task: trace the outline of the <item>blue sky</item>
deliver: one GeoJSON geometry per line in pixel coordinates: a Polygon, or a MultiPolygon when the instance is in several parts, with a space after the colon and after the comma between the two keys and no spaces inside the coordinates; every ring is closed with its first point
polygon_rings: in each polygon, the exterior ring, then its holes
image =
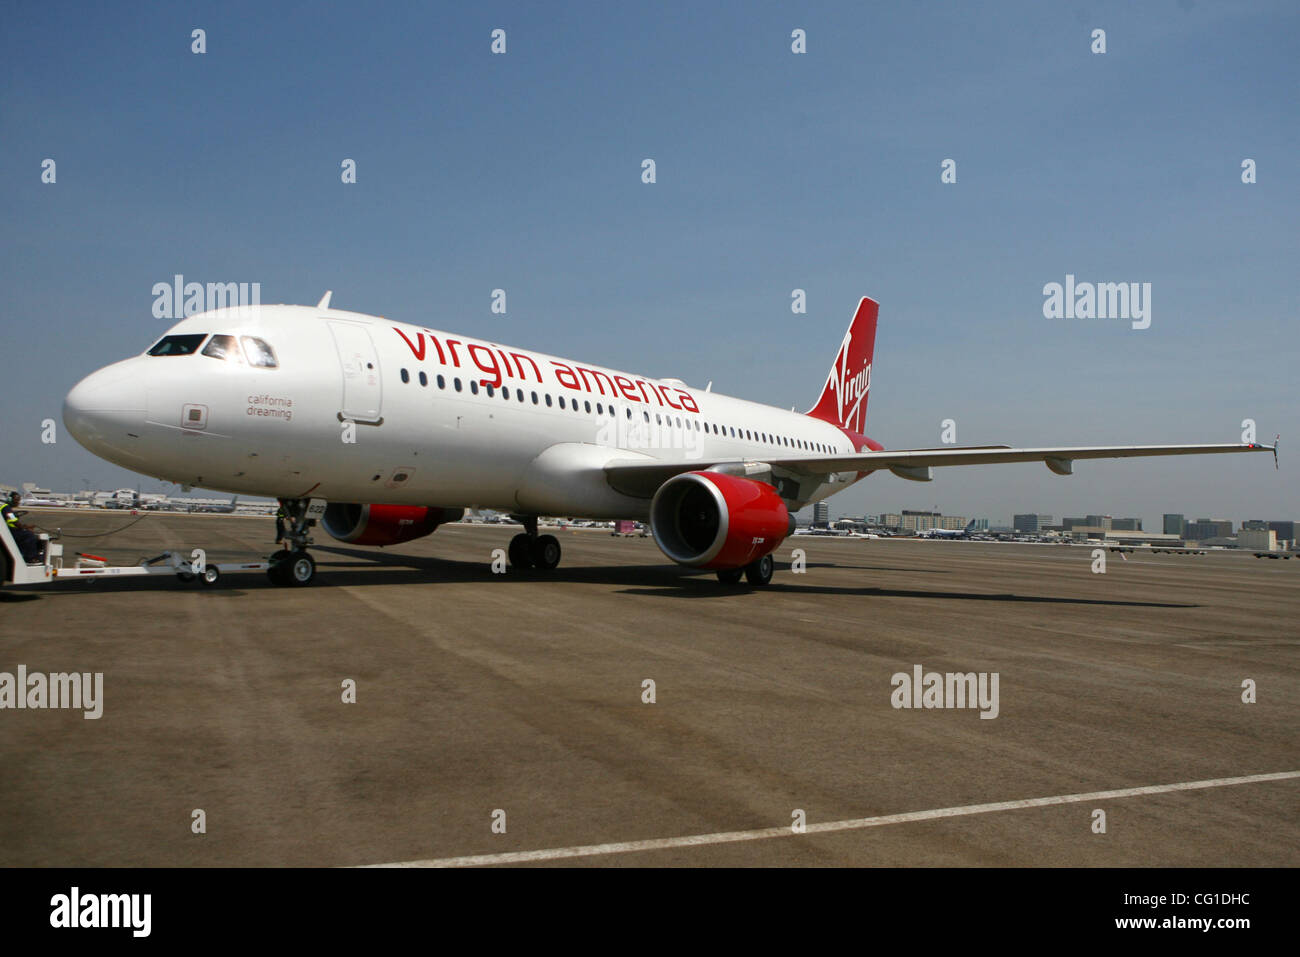
{"type": "Polygon", "coordinates": [[[1284,439],[1281,472],[1262,456],[1081,464],[1069,479],[1032,465],[942,470],[928,487],[878,475],[832,500],[832,515],[929,507],[1001,520],[1019,511],[1143,516],[1151,529],[1163,511],[1229,518],[1300,518],[1295,460],[1284,443],[1300,438],[1297,307],[1300,8],[1293,3],[1169,3],[499,4],[272,4],[8,5],[0,32],[0,231],[7,394],[0,482],[36,481],[58,489],[135,485],[135,477],[84,452],[69,436],[43,446],[39,427],[84,373],[145,348],[168,324],[151,316],[153,283],[172,279],[261,282],[263,301],[313,303],[330,287],[337,305],[689,382],[784,407],[812,405],[858,296],[882,302],[867,432],[893,449],[938,445],[941,420],[956,419],[959,443],[1033,445],[1239,441],[1243,418],[1284,439]],[[1043,285],[1077,279],[1152,283],[1152,324],[1043,318],[1043,285]],[[507,290],[508,315],[490,313],[490,291],[507,290]],[[807,290],[808,314],[791,314],[791,289],[807,290]],[[488,52],[493,28],[506,29],[506,55],[488,52]],[[340,183],[342,159],[357,161],[357,184],[340,183]],[[41,160],[56,159],[57,183],[41,184],[41,160]],[[193,28],[207,31],[207,53],[190,53],[193,28]],[[1107,53],[1090,53],[1092,29],[1106,30],[1107,53]],[[1241,183],[1242,159],[1256,160],[1258,183],[1241,183]],[[790,52],[793,29],[807,31],[807,54],[790,52]],[[656,160],[657,183],[641,183],[641,160],[656,160]],[[957,183],[939,182],[945,158],[957,161],[957,183]]]}

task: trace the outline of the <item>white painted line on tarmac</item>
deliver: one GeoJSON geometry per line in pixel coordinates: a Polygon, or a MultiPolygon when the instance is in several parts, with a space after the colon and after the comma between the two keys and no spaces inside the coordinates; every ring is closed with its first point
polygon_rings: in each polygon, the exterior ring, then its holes
{"type": "MultiPolygon", "coordinates": [[[[910,812],[805,825],[804,834],[818,834],[1014,810],[1190,791],[1300,778],[1300,771],[1280,772],[1007,801],[910,812]]],[[[757,829],[590,845],[367,865],[373,867],[419,867],[442,868],[542,862],[572,858],[691,847],[785,837],[799,837],[789,825],[757,829]]]]}

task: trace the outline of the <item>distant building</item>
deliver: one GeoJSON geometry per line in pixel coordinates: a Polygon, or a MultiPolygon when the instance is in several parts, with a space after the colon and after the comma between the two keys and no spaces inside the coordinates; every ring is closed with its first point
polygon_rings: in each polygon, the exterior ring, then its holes
{"type": "Polygon", "coordinates": [[[1090,527],[1099,528],[1110,530],[1113,526],[1113,520],[1111,516],[1107,515],[1088,515],[1086,518],[1086,524],[1090,527]]]}
{"type": "Polygon", "coordinates": [[[1194,541],[1203,541],[1213,538],[1230,538],[1233,534],[1233,524],[1231,520],[1214,520],[1206,518],[1199,518],[1192,522],[1185,523],[1184,538],[1194,541]]]}
{"type": "Polygon", "coordinates": [[[967,519],[963,516],[950,516],[946,515],[941,517],[941,528],[945,530],[964,530],[967,524],[967,519]]]}
{"type": "Polygon", "coordinates": [[[901,527],[905,530],[917,532],[942,527],[942,513],[932,511],[902,510],[901,527]]]}
{"type": "Polygon", "coordinates": [[[1143,531],[1141,518],[1122,518],[1113,520],[1110,527],[1116,531],[1143,531]]]}
{"type": "Polygon", "coordinates": [[[975,531],[986,532],[990,530],[990,520],[986,518],[976,518],[971,520],[973,523],[973,530],[975,531]]]}
{"type": "Polygon", "coordinates": [[[829,523],[829,505],[825,502],[818,502],[814,504],[813,519],[813,526],[818,527],[828,527],[829,523]]]}
{"type": "Polygon", "coordinates": [[[1163,516],[1163,533],[1166,534],[1182,536],[1184,532],[1184,516],[1179,513],[1165,513],[1163,516]]]}
{"type": "Polygon", "coordinates": [[[1013,517],[1013,526],[1015,531],[1023,533],[1036,534],[1052,524],[1052,516],[1040,514],[1018,514],[1013,517]]]}
{"type": "Polygon", "coordinates": [[[1296,539],[1296,527],[1297,523],[1293,521],[1270,521],[1267,523],[1269,529],[1275,532],[1277,540],[1280,542],[1284,541],[1294,543],[1296,539]]]}
{"type": "Polygon", "coordinates": [[[1243,528],[1237,535],[1237,543],[1240,548],[1255,551],[1275,551],[1278,547],[1276,532],[1270,529],[1243,528]]]}

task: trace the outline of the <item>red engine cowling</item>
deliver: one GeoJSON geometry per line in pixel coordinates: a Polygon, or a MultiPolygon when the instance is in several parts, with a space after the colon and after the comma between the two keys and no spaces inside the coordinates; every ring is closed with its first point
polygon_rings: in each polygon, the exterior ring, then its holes
{"type": "Polygon", "coordinates": [[[794,521],[778,493],[771,485],[751,479],[710,471],[696,471],[675,476],[660,487],[651,503],[651,527],[655,541],[667,557],[683,565],[716,569],[740,568],[772,552],[794,529],[794,521]]]}
{"type": "Polygon", "coordinates": [[[464,514],[464,510],[421,506],[391,505],[369,505],[330,502],[326,507],[321,523],[326,532],[336,539],[348,543],[372,546],[384,546],[398,544],[431,534],[440,524],[456,521],[464,514]]]}

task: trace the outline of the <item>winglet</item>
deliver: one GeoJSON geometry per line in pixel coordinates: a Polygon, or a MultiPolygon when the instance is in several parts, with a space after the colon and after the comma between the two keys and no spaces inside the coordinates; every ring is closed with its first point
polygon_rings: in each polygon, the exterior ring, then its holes
{"type": "Polygon", "coordinates": [[[330,302],[332,295],[332,290],[327,290],[317,306],[317,308],[322,310],[330,308],[330,302]]]}

